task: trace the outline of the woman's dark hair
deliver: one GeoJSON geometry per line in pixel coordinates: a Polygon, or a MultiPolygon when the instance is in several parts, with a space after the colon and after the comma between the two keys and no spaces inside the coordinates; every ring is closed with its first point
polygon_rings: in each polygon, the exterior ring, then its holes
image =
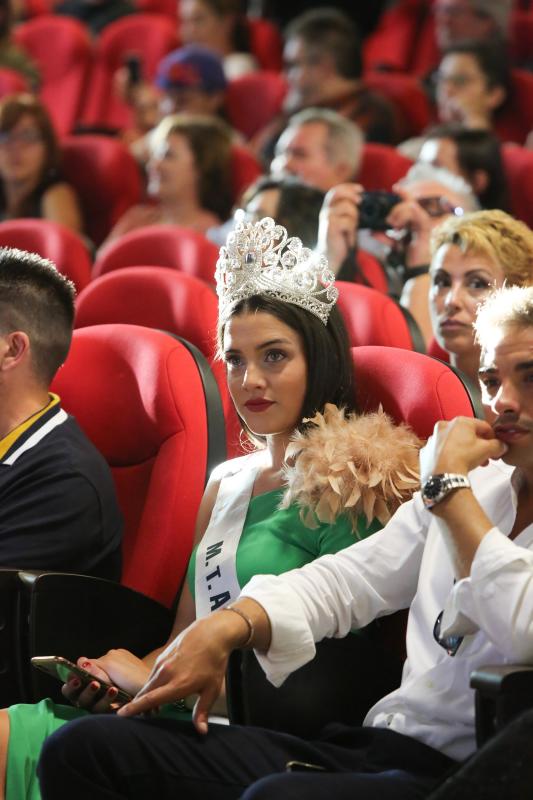
{"type": "Polygon", "coordinates": [[[485,172],[488,178],[487,187],[477,195],[481,205],[485,209],[498,209],[508,212],[510,208],[508,186],[503,164],[500,141],[496,135],[490,131],[483,129],[466,129],[459,123],[450,123],[436,126],[430,129],[425,136],[425,141],[439,139],[449,139],[455,143],[457,150],[457,159],[461,170],[468,181],[472,183],[472,178],[477,169],[485,172]]]}
{"type": "MultiPolygon", "coordinates": [[[[255,295],[247,299],[240,301],[223,321],[219,323],[218,336],[218,352],[223,355],[224,330],[227,323],[231,318],[247,313],[261,312],[270,314],[298,333],[301,338],[307,366],[307,387],[301,413],[302,419],[313,417],[317,411],[322,412],[326,403],[332,403],[351,412],[356,411],[353,368],[348,337],[341,315],[336,306],[332,308],[326,325],[312,313],[296,305],[265,295],[255,295]]],[[[243,428],[251,435],[243,421],[243,428]]],[[[253,436],[254,441],[260,437],[253,436]]]]}
{"type": "Polygon", "coordinates": [[[280,177],[261,176],[245,192],[242,199],[243,208],[261,192],[274,189],[279,191],[279,198],[275,218],[275,222],[286,228],[288,235],[299,237],[305,247],[314,248],[317,242],[319,217],[325,194],[321,190],[310,186],[292,176],[280,177]]]}
{"type": "Polygon", "coordinates": [[[159,128],[166,139],[173,134],[182,136],[186,139],[193,154],[195,164],[198,171],[198,194],[200,206],[214,213],[223,221],[230,217],[233,204],[231,185],[231,131],[223,121],[213,117],[181,113],[166,118],[159,128]]]}
{"type": "MultiPolygon", "coordinates": [[[[36,204],[49,182],[53,179],[57,179],[60,160],[60,152],[58,143],[51,119],[44,105],[35,97],[29,94],[15,94],[6,97],[0,101],[0,134],[10,133],[24,116],[31,116],[41,136],[45,149],[45,155],[38,184],[34,191],[23,200],[17,210],[16,217],[33,216],[36,204]]],[[[0,208],[5,208],[5,198],[0,184],[0,208]]]]}

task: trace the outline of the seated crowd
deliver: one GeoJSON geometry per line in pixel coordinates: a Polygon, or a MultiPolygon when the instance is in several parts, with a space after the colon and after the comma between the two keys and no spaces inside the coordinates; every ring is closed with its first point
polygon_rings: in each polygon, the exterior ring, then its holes
{"type": "MultiPolygon", "coordinates": [[[[528,164],[526,111],[517,98],[516,82],[533,83],[516,42],[516,20],[530,9],[511,0],[406,0],[380,4],[370,32],[362,9],[325,4],[285,17],[286,8],[234,0],[152,0],[9,0],[0,15],[0,465],[0,568],[77,573],[117,582],[130,554],[121,537],[133,525],[114,471],[122,455],[102,455],[53,388],[76,334],[76,293],[68,263],[52,264],[53,242],[74,236],[95,270],[85,293],[124,267],[179,270],[218,297],[218,322],[201,317],[196,345],[207,357],[224,410],[215,437],[227,440],[229,460],[213,465],[196,512],[194,540],[169,635],[141,653],[126,649],[117,623],[115,650],[77,655],[80,673],[68,672],[60,703],[45,696],[9,698],[0,714],[0,798],[166,798],[413,798],[522,798],[490,783],[471,788],[468,765],[491,763],[482,746],[477,753],[471,673],[485,665],[532,664],[531,607],[533,496],[533,401],[530,378],[533,368],[533,190],[509,168],[516,154],[528,164]],[[225,676],[232,651],[253,649],[266,678],[276,687],[314,658],[318,641],[344,637],[374,647],[381,619],[407,609],[406,658],[400,683],[349,726],[335,719],[314,738],[233,722],[236,687],[225,676]],[[473,414],[441,420],[424,440],[401,419],[367,408],[354,364],[358,346],[381,344],[372,298],[385,296],[405,322],[420,359],[440,358],[473,414]],[[104,38],[143,14],[147,36],[116,61],[106,90],[124,125],[84,114],[96,85],[88,71],[72,130],[59,132],[47,65],[22,34],[40,19],[73,18],[86,32],[96,77],[104,38]],[[175,251],[138,253],[101,271],[101,261],[134,234],[162,238],[161,226],[175,233],[175,251]],[[21,221],[50,230],[41,253],[25,252],[13,226],[21,221]],[[175,47],[154,53],[149,32],[150,15],[175,27],[175,47]],[[358,315],[371,318],[375,334],[360,334],[345,309],[360,290],[358,315]]],[[[168,313],[197,322],[198,308],[185,307],[177,283],[164,299],[122,296],[124,305],[165,304],[149,323],[164,331],[168,313]]],[[[119,369],[102,391],[113,395],[123,378],[119,369]]],[[[423,406],[433,386],[410,386],[423,406]]],[[[519,747],[511,762],[518,773],[527,769],[519,747]]],[[[148,396],[154,369],[143,363],[148,396]]]]}

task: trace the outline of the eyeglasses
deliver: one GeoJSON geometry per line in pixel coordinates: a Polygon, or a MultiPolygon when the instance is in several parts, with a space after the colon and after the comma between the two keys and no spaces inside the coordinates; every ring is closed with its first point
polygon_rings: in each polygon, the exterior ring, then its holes
{"type": "Polygon", "coordinates": [[[442,73],[436,73],[435,80],[438,85],[449,84],[456,88],[462,88],[477,80],[477,76],[460,73],[447,75],[442,73]]]}
{"type": "Polygon", "coordinates": [[[449,636],[441,637],[441,627],[444,611],[441,611],[436,620],[433,631],[433,635],[436,642],[445,649],[449,656],[455,656],[464,638],[463,636],[449,636]]]}
{"type": "Polygon", "coordinates": [[[6,146],[12,144],[31,145],[42,141],[42,137],[39,131],[28,129],[27,130],[6,132],[0,132],[0,146],[6,146]]]}
{"type": "Polygon", "coordinates": [[[464,215],[464,209],[459,206],[455,206],[448,200],[441,196],[431,196],[429,197],[419,198],[417,201],[419,205],[423,208],[430,217],[436,218],[451,214],[459,217],[464,215]]]}

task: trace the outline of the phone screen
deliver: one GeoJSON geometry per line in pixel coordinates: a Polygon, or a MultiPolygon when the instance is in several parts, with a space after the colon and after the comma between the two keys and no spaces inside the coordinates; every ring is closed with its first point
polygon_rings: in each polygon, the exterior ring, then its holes
{"type": "MultiPolygon", "coordinates": [[[[31,658],[32,665],[64,683],[66,683],[74,676],[79,679],[84,687],[96,679],[100,685],[102,690],[100,694],[102,695],[112,685],[97,678],[93,675],[67,659],[57,656],[44,656],[31,658]]],[[[131,700],[132,696],[120,689],[114,701],[120,704],[125,704],[131,700]]]]}

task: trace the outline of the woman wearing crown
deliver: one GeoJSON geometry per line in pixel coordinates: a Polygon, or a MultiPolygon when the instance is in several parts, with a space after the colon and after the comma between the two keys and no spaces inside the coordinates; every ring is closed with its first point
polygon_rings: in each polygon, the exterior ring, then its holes
{"type": "MultiPolygon", "coordinates": [[[[279,573],[302,565],[325,553],[334,552],[379,529],[402,499],[406,499],[417,486],[418,440],[408,429],[394,426],[383,413],[355,416],[352,369],[347,338],[336,304],[337,293],[325,258],[315,259],[298,239],[287,239],[286,230],[267,218],[256,224],[240,222],[221,251],[217,267],[217,290],[219,298],[219,352],[226,365],[229,390],[245,431],[256,448],[247,455],[220,465],[210,477],[197,517],[197,548],[190,562],[187,585],[182,592],[171,641],[197,617],[229,609],[244,584],[256,573],[279,573]]],[[[67,721],[89,712],[107,712],[113,707],[117,691],[114,687],[96,702],[100,678],[134,695],[145,683],[163,647],[141,660],[124,650],[113,650],[98,659],[79,658],[78,664],[95,675],[95,681],[83,688],[75,678],[64,687],[64,694],[77,707],[57,706],[47,700],[35,705],[19,705],[0,713],[0,764],[9,744],[6,784],[6,798],[39,797],[35,767],[44,738],[67,721]]],[[[180,717],[180,712],[170,708],[161,713],[180,717]]]]}

